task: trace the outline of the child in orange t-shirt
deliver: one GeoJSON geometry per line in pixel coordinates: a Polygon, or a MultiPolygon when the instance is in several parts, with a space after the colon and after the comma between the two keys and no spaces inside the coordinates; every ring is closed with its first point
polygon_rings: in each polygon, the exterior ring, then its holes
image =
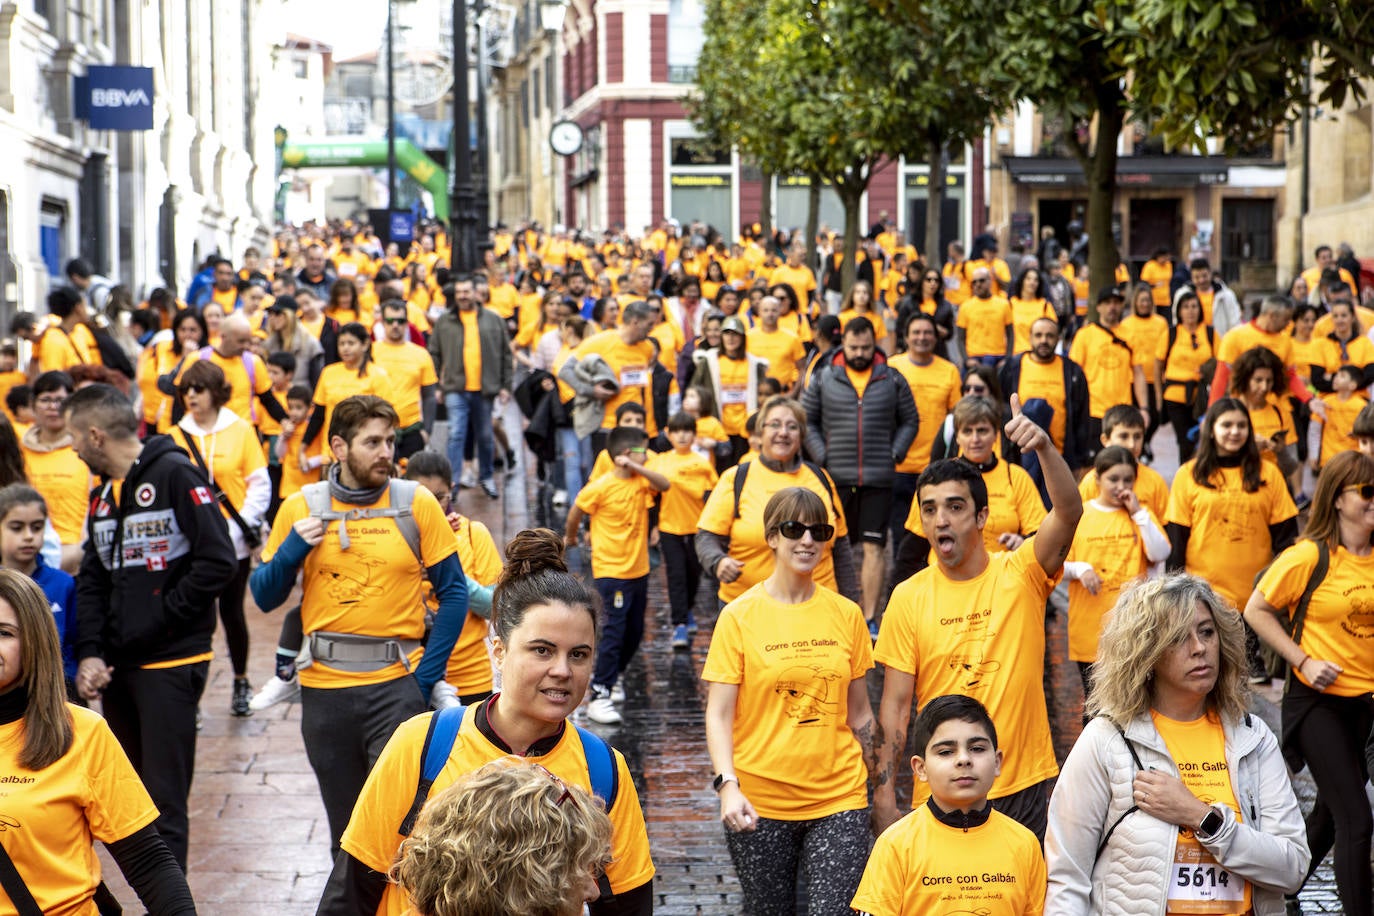
{"type": "Polygon", "coordinates": [[[587,714],[594,723],[615,724],[622,720],[610,695],[618,679],[632,659],[642,638],[647,601],[649,513],[652,491],[665,492],[671,487],[667,477],[646,467],[648,434],[642,429],[617,426],[607,437],[606,451],[614,463],[611,472],[586,483],[569,511],[565,531],[566,546],[577,547],[582,518],[590,517],[591,572],[603,604],[605,620],[596,651],[596,662],[587,714]]]}

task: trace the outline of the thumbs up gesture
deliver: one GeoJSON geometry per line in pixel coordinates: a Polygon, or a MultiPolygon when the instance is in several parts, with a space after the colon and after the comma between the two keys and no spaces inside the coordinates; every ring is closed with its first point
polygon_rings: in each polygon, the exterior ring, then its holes
{"type": "Polygon", "coordinates": [[[1046,447],[1052,447],[1052,442],[1046,432],[1027,417],[1022,414],[1019,394],[1013,393],[1010,398],[1012,417],[1004,429],[1007,438],[1023,452],[1039,450],[1046,447]]]}

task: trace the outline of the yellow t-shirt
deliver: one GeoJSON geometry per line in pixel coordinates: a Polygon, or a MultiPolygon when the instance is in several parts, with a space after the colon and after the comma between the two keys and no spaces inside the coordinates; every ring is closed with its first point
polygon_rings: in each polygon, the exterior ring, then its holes
{"type": "Polygon", "coordinates": [[[733,723],[734,765],[742,791],[762,818],[789,821],[808,820],[867,807],[866,770],[859,743],[847,725],[849,686],[873,667],[871,640],[861,611],[855,603],[823,587],[816,588],[811,598],[801,604],[784,604],[771,597],[761,581],[725,607],[716,623],[701,677],[704,681],[737,685],[740,690],[733,723]]]}
{"type": "Polygon", "coordinates": [[[1194,460],[1183,464],[1174,476],[1165,522],[1191,528],[1186,554],[1185,570],[1206,580],[1235,608],[1243,608],[1251,593],[1255,576],[1273,556],[1269,527],[1297,516],[1297,510],[1275,462],[1262,461],[1260,487],[1254,494],[1243,491],[1241,468],[1222,468],[1211,478],[1212,488],[1197,485],[1193,477],[1194,460]]]}
{"type": "MultiPolygon", "coordinates": [[[[719,597],[728,602],[740,596],[750,587],[771,575],[774,567],[774,557],[764,538],[763,512],[769,498],[785,487],[803,487],[817,494],[826,506],[827,522],[836,528],[835,539],[846,537],[848,532],[843,513],[837,509],[834,485],[827,474],[824,482],[804,464],[791,472],[774,472],[756,460],[748,462],[749,468],[739,502],[739,512],[735,512],[734,481],[746,461],[742,459],[741,464],[724,472],[701,513],[698,529],[729,538],[729,555],[739,561],[743,567],[740,577],[733,582],[720,584],[719,597]]],[[[837,589],[832,554],[833,540],[824,545],[821,559],[812,576],[816,583],[832,590],[837,589]]]]}
{"type": "MultiPolygon", "coordinates": [[[[997,553],[1006,550],[998,541],[1000,534],[1009,533],[1027,536],[1036,532],[1048,513],[1031,477],[1022,467],[999,458],[994,466],[982,474],[988,493],[988,516],[982,532],[988,553],[997,553]]],[[[921,537],[925,537],[920,511],[920,501],[914,499],[905,524],[906,529],[921,537]]]]}
{"type": "MultiPolygon", "coordinates": [[[[424,713],[400,724],[370,772],[340,843],[343,849],[366,866],[382,873],[390,869],[403,838],[397,832],[412,804],[420,775],[421,752],[433,713],[424,713]]],[[[611,863],[605,868],[613,893],[623,893],[651,881],[654,872],[643,815],[631,775],[621,753],[615,752],[618,792],[608,813],[612,824],[611,863]]],[[[428,798],[435,798],[458,779],[490,762],[511,757],[507,750],[490,742],[473,721],[482,712],[480,707],[469,713],[456,737],[449,759],[432,785],[428,798]]],[[[542,766],[566,782],[591,791],[591,780],[578,731],[565,725],[564,733],[548,753],[524,759],[542,766]]],[[[413,913],[406,895],[397,884],[388,883],[377,912],[378,916],[403,916],[413,913]]]]}
{"type": "Polygon", "coordinates": [[[1090,417],[1100,418],[1113,406],[1134,403],[1133,382],[1135,360],[1132,349],[1117,333],[1115,340],[1112,333],[1094,322],[1083,326],[1074,337],[1069,357],[1083,369],[1088,384],[1090,417]]]}
{"type": "Polygon", "coordinates": [[[87,511],[93,480],[89,468],[70,445],[48,451],[34,450],[21,443],[26,476],[29,484],[44,497],[53,526],[63,545],[76,545],[82,542],[87,511]]]}
{"type": "Polygon", "coordinates": [[[933,444],[944,423],[945,418],[961,398],[961,379],[957,368],[947,360],[935,357],[930,365],[918,366],[909,357],[897,356],[889,360],[889,366],[899,372],[907,381],[915,402],[919,419],[917,435],[906,455],[896,467],[896,472],[918,474],[930,463],[933,444]]]}
{"type": "MultiPolygon", "coordinates": [[[[1166,517],[1170,493],[1168,484],[1160,473],[1147,465],[1137,464],[1137,477],[1134,490],[1142,506],[1148,509],[1157,521],[1166,517]]],[[[1090,500],[1096,498],[1100,492],[1095,469],[1086,473],[1079,486],[1080,495],[1085,505],[1090,500]]]]}
{"type": "Polygon", "coordinates": [[[1169,324],[1162,316],[1154,315],[1143,317],[1132,314],[1124,318],[1115,330],[1117,334],[1131,346],[1133,353],[1133,363],[1142,367],[1147,382],[1153,383],[1155,376],[1154,359],[1161,342],[1167,343],[1169,324]]]}
{"type": "Polygon", "coordinates": [[[392,398],[390,378],[386,370],[375,362],[370,362],[360,379],[358,369],[350,369],[342,363],[334,363],[327,366],[321,372],[314,391],[313,403],[325,410],[321,438],[326,446],[329,440],[333,411],[346,398],[357,395],[375,395],[391,402],[392,398]]]}
{"type": "Polygon", "coordinates": [[[638,474],[623,479],[612,472],[591,479],[578,494],[575,505],[590,517],[591,563],[594,578],[636,579],[649,574],[648,538],[648,508],[652,503],[653,489],[647,479],[638,474]]]}
{"type": "Polygon", "coordinates": [[[706,496],[717,485],[718,477],[709,460],[697,453],[690,450],[684,454],[670,451],[652,455],[648,463],[649,468],[667,477],[672,487],[660,497],[659,530],[664,533],[684,536],[695,534],[706,496]]]}
{"type": "Polygon", "coordinates": [[[980,916],[1037,916],[1042,913],[1047,883],[1046,865],[1037,837],[1018,822],[994,809],[984,825],[964,830],[941,823],[924,803],[878,836],[851,907],[872,916],[925,916],[938,913],[973,914],[980,916]]]}
{"type": "Polygon", "coordinates": [[[621,404],[633,401],[646,407],[646,430],[650,437],[656,435],[657,429],[653,411],[648,409],[651,399],[650,389],[653,348],[647,339],[632,345],[625,344],[617,330],[606,330],[593,335],[581,343],[574,352],[574,356],[580,361],[594,354],[600,356],[610,367],[619,379],[620,389],[615,396],[604,402],[603,430],[615,428],[615,412],[621,404]]]}
{"type": "MultiPolygon", "coordinates": [[[[1045,639],[1044,604],[1055,583],[1037,563],[1032,537],[1016,550],[990,555],[988,567],[976,577],[958,582],[947,577],[937,562],[895,586],[874,649],[874,660],[915,677],[915,699],[917,708],[940,695],[963,694],[979,700],[987,709],[999,733],[1015,751],[1006,754],[1002,771],[989,795],[993,798],[1008,796],[1052,777],[1058,773],[1051,737],[1043,681],[1045,639]]],[[[930,793],[924,783],[913,785],[913,806],[922,804],[930,793]]]]}
{"type": "MultiPolygon", "coordinates": [[[[423,639],[425,628],[422,584],[427,570],[456,552],[456,543],[443,512],[433,495],[418,487],[411,507],[419,530],[423,564],[418,561],[393,520],[369,519],[330,522],[322,542],[312,549],[302,565],[302,625],[307,636],[317,630],[413,640],[423,639]],[[347,524],[351,548],[342,550],[339,540],[339,529],[347,524]]],[[[399,662],[374,672],[344,672],[317,660],[299,673],[303,687],[334,688],[386,683],[407,675],[408,669],[399,662]]],[[[310,514],[303,495],[298,493],[283,501],[262,554],[262,562],[269,562],[298,521],[310,514]]],[[[378,509],[390,507],[389,489],[374,505],[378,509]]],[[[331,508],[336,511],[357,508],[332,499],[331,508]]],[[[409,671],[418,663],[422,649],[411,654],[409,671]]]]}
{"type": "Polygon", "coordinates": [[[1040,318],[1048,318],[1057,321],[1057,314],[1052,304],[1043,298],[1027,300],[1012,296],[1010,302],[1013,318],[1013,355],[1029,351],[1031,347],[1030,338],[1031,325],[1040,318]]]}
{"type": "Polygon", "coordinates": [[[1340,452],[1353,448],[1356,444],[1353,434],[1353,426],[1358,415],[1369,402],[1366,398],[1357,394],[1353,395],[1346,400],[1341,400],[1338,395],[1328,394],[1320,397],[1327,408],[1327,417],[1322,429],[1322,439],[1320,461],[1323,465],[1340,452]]]}
{"type": "MultiPolygon", "coordinates": [[[[1108,616],[1123,588],[1144,576],[1149,566],[1138,526],[1125,509],[1103,509],[1094,502],[1085,502],[1083,514],[1066,560],[1077,562],[1089,562],[1102,583],[1096,596],[1092,594],[1079,580],[1071,580],[1068,585],[1068,620],[1069,658],[1075,661],[1094,662],[1096,657],[1099,638],[1108,616]]],[[[1162,532],[1163,526],[1154,518],[1155,523],[1162,532]]]]}
{"type": "MultiPolygon", "coordinates": [[[[1231,329],[1223,336],[1218,346],[1218,361],[1232,365],[1240,355],[1248,350],[1258,346],[1266,347],[1275,354],[1286,368],[1294,368],[1293,340],[1286,332],[1270,333],[1259,328],[1253,321],[1231,329]]],[[[1275,380],[1275,387],[1279,389],[1286,387],[1286,380],[1275,380]]]]}
{"type": "Polygon", "coordinates": [[[966,330],[967,355],[972,358],[994,356],[1000,357],[1006,355],[1006,340],[1005,329],[1014,323],[1012,310],[1008,300],[999,296],[993,296],[987,299],[971,297],[960,306],[956,322],[957,326],[966,330]]]}
{"type": "Polygon", "coordinates": [[[372,343],[372,355],[375,363],[386,372],[390,380],[390,398],[399,415],[399,427],[404,429],[420,422],[422,418],[420,395],[422,387],[437,384],[437,377],[432,358],[425,348],[406,340],[398,344],[384,340],[372,343]]]}
{"type": "Polygon", "coordinates": [[[1063,452],[1066,433],[1066,421],[1067,405],[1064,381],[1064,367],[1061,356],[1054,356],[1049,363],[1041,364],[1028,355],[1021,359],[1018,392],[1022,405],[1032,398],[1040,398],[1046,401],[1053,411],[1049,432],[1057,450],[1063,452]]]}
{"type": "MultiPolygon", "coordinates": [[[[1310,658],[1335,661],[1344,670],[1325,692],[1338,696],[1362,696],[1374,691],[1374,609],[1374,556],[1359,557],[1338,546],[1330,554],[1328,572],[1311,596],[1299,644],[1310,658]]],[[[1318,549],[1313,541],[1303,538],[1279,555],[1265,572],[1257,587],[1268,603],[1292,614],[1309,582],[1318,560],[1318,549]]],[[[1310,682],[1294,669],[1294,675],[1310,686],[1310,682]]]]}
{"type": "MultiPolygon", "coordinates": [[[[211,348],[207,359],[221,368],[231,389],[230,398],[224,406],[251,424],[255,424],[259,416],[265,412],[258,403],[258,396],[270,390],[272,385],[265,362],[255,354],[243,354],[230,358],[224,357],[211,348]],[[251,379],[248,364],[252,366],[251,379]]],[[[177,383],[187,367],[200,358],[200,349],[189,353],[177,378],[177,383]]]]}
{"type": "MultiPolygon", "coordinates": [[[[1226,754],[1225,734],[1219,718],[1212,712],[1194,721],[1177,721],[1151,710],[1152,722],[1179,770],[1179,777],[1190,792],[1211,804],[1222,804],[1232,809],[1238,822],[1243,820],[1243,813],[1236,799],[1226,754]]],[[[1169,914],[1194,912],[1200,893],[1213,900],[1234,901],[1233,914],[1248,914],[1252,912],[1250,883],[1233,874],[1226,874],[1219,887],[1214,881],[1219,868],[1213,855],[1203,847],[1190,828],[1179,831],[1174,860],[1171,864],[1167,910],[1169,914]],[[1176,875],[1181,879],[1185,873],[1202,877],[1204,883],[1200,889],[1189,881],[1185,887],[1171,879],[1176,875]]]]}
{"type": "Polygon", "coordinates": [[[794,334],[781,328],[770,333],[760,326],[755,326],[746,333],[746,349],[749,354],[765,359],[768,363],[767,374],[777,380],[785,390],[795,384],[798,376],[797,362],[805,357],[805,351],[800,339],[794,334]]]}
{"type": "MultiPolygon", "coordinates": [[[[486,644],[489,621],[469,611],[449,658],[444,679],[455,688],[461,697],[491,691],[494,683],[492,667],[486,644]]],[[[503,565],[501,555],[487,527],[482,522],[462,517],[458,530],[454,532],[459,559],[467,576],[484,585],[494,584],[500,577],[503,565]]],[[[427,596],[433,591],[426,588],[427,596]]]]}
{"type": "Polygon", "coordinates": [[[1196,331],[1190,332],[1180,325],[1171,347],[1167,333],[1157,342],[1153,358],[1165,363],[1163,376],[1164,390],[1164,400],[1173,403],[1188,403],[1188,383],[1199,383],[1202,365],[1214,357],[1212,340],[1206,328],[1200,325],[1196,331]]]}
{"type": "MultiPolygon", "coordinates": [[[[17,761],[23,745],[23,719],[0,726],[0,755],[5,775],[0,790],[0,806],[11,829],[0,832],[0,844],[21,875],[40,910],[50,916],[94,916],[96,909],[92,899],[101,878],[101,866],[92,843],[96,839],[107,845],[126,838],[153,823],[159,814],[134,768],[102,717],[92,711],[69,704],[66,708],[73,722],[73,744],[58,761],[41,770],[28,770],[17,761]]],[[[16,912],[7,898],[6,911],[16,912]]]]}
{"type": "MultiPolygon", "coordinates": [[[[211,483],[218,486],[237,510],[243,510],[248,476],[266,466],[266,460],[255,430],[239,417],[223,429],[204,435],[195,435],[196,445],[208,468],[211,483]]],[[[170,434],[174,441],[189,453],[188,434],[181,425],[173,427],[170,434]]],[[[230,517],[227,509],[221,504],[221,513],[228,522],[230,517]]]]}

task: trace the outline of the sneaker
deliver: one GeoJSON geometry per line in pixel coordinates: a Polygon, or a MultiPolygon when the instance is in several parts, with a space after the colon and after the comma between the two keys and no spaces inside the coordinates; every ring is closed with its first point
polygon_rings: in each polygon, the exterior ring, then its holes
{"type": "Polygon", "coordinates": [[[233,689],[231,704],[231,714],[236,717],[250,717],[254,712],[251,707],[252,691],[251,685],[246,678],[234,678],[233,689]]]}
{"type": "Polygon", "coordinates": [[[622,683],[618,681],[611,689],[609,697],[612,702],[618,705],[624,703],[626,699],[625,691],[622,683]]]}
{"type": "Polygon", "coordinates": [[[477,487],[477,483],[476,474],[470,469],[465,469],[460,476],[459,484],[460,488],[473,489],[477,487]]]}
{"type": "Polygon", "coordinates": [[[622,723],[622,717],[609,695],[602,693],[599,688],[593,688],[593,698],[587,706],[587,717],[593,722],[601,724],[612,725],[622,723]]]}
{"type": "Polygon", "coordinates": [[[252,710],[264,710],[281,702],[294,702],[299,698],[300,692],[299,680],[295,677],[285,680],[274,676],[264,686],[248,703],[248,708],[252,710]]]}
{"type": "Polygon", "coordinates": [[[500,498],[493,479],[489,479],[481,481],[481,489],[489,498],[495,500],[500,498]]]}
{"type": "Polygon", "coordinates": [[[879,637],[879,622],[875,619],[868,621],[868,628],[871,639],[875,644],[879,637]]]}
{"type": "Polygon", "coordinates": [[[564,489],[559,489],[554,492],[552,499],[552,504],[557,507],[565,507],[568,503],[568,491],[564,489]]]}
{"type": "Polygon", "coordinates": [[[687,626],[684,623],[674,628],[672,639],[672,645],[674,649],[689,649],[691,644],[687,626]]]}

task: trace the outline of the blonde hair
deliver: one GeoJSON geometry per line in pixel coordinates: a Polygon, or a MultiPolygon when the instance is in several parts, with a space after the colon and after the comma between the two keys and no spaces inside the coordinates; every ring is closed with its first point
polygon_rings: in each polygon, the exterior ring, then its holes
{"type": "Polygon", "coordinates": [[[1090,716],[1103,715],[1122,725],[1150,710],[1154,693],[1153,670],[1166,651],[1182,642],[1192,630],[1198,604],[1210,611],[1217,630],[1220,646],[1217,680],[1208,698],[1208,706],[1230,722],[1240,720],[1248,710],[1249,691],[1244,629],[1238,612],[1227,604],[1204,580],[1188,574],[1175,574],[1142,583],[1122,593],[1114,607],[1100,639],[1097,660],[1093,666],[1092,687],[1085,708],[1090,716]]]}
{"type": "Polygon", "coordinates": [[[474,771],[431,799],[423,810],[413,834],[403,842],[389,876],[405,889],[420,916],[572,916],[581,912],[582,877],[599,873],[610,857],[611,825],[598,800],[579,787],[568,785],[540,766],[501,759],[474,771]]]}

